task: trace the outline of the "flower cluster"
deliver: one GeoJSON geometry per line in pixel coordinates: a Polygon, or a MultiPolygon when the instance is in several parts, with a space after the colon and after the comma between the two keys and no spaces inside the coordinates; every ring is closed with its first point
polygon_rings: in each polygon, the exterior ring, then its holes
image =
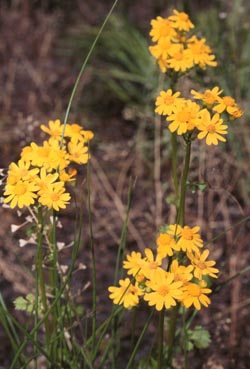
{"type": "Polygon", "coordinates": [[[208,259],[209,253],[208,249],[201,251],[204,245],[199,233],[200,229],[198,226],[191,228],[188,226],[170,225],[160,233],[156,240],[157,248],[155,257],[151,249],[146,248],[143,255],[139,252],[133,251],[126,259],[123,263],[123,268],[127,270],[128,276],[132,276],[119,281],[119,287],[113,286],[109,287],[110,297],[115,304],[124,305],[125,308],[131,308],[139,304],[140,298],[143,298],[150,306],[154,306],[156,310],[160,311],[164,308],[168,309],[179,303],[187,308],[193,306],[199,311],[202,305],[206,307],[210,304],[210,300],[207,295],[212,292],[207,286],[206,277],[217,278],[218,269],[214,267],[216,262],[208,259]]]}
{"type": "Polygon", "coordinates": [[[65,183],[74,181],[77,171],[71,165],[72,163],[85,164],[89,161],[88,143],[93,137],[93,132],[84,130],[79,124],[62,124],[59,119],[54,121],[49,121],[49,126],[41,125],[41,130],[49,135],[49,139],[44,141],[41,147],[34,142],[22,149],[20,160],[16,163],[12,162],[9,166],[4,194],[4,202],[9,203],[11,208],[17,207],[21,208],[39,204],[57,211],[61,208],[65,208],[70,199],[70,195],[66,190],[65,183]]]}
{"type": "Polygon", "coordinates": [[[199,104],[192,100],[180,97],[180,92],[173,93],[171,89],[165,90],[167,91],[162,90],[156,100],[156,104],[155,113],[166,116],[166,120],[170,123],[168,127],[171,132],[177,132],[178,135],[184,135],[188,133],[191,138],[205,139],[208,145],[218,145],[219,141],[225,142],[226,140],[224,136],[227,134],[228,125],[224,122],[234,120],[242,116],[243,112],[238,106],[235,100],[229,96],[221,96],[224,90],[220,90],[218,86],[211,89],[207,89],[204,93],[200,93],[194,90],[190,90],[194,99],[200,100],[200,104],[199,104]]]}
{"type": "Polygon", "coordinates": [[[163,18],[159,16],[151,21],[152,28],[149,35],[152,37],[152,41],[156,43],[154,46],[150,46],[149,49],[152,55],[156,58],[161,71],[164,73],[170,70],[179,73],[184,73],[195,66],[198,66],[205,70],[207,65],[210,66],[215,67],[217,64],[210,48],[206,43],[206,39],[204,38],[198,39],[196,35],[189,36],[189,31],[194,28],[194,24],[190,21],[189,17],[186,13],[173,10],[173,14],[167,18],[163,18]]]}

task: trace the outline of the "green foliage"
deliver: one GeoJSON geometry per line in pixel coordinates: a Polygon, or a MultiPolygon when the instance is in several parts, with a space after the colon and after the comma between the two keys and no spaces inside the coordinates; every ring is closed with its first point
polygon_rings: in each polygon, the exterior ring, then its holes
{"type": "MultiPolygon", "coordinates": [[[[35,296],[34,295],[30,293],[31,294],[27,294],[26,297],[18,296],[14,301],[14,305],[16,310],[25,311],[29,313],[34,313],[36,306],[35,296]]],[[[41,313],[41,301],[38,301],[38,312],[41,313]]]]}
{"type": "Polygon", "coordinates": [[[201,326],[195,326],[194,330],[188,329],[187,333],[188,339],[187,347],[188,351],[189,351],[195,348],[202,349],[206,349],[209,345],[211,341],[211,338],[209,333],[206,329],[201,326]]]}

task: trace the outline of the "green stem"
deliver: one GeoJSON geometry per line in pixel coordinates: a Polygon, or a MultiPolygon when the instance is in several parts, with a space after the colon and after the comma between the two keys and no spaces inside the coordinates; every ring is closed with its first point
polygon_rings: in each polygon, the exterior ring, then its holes
{"type": "Polygon", "coordinates": [[[167,363],[167,367],[172,367],[172,361],[174,344],[176,329],[177,320],[179,308],[179,307],[178,303],[176,306],[171,309],[170,318],[169,317],[168,336],[168,350],[167,363]]]}
{"type": "Polygon", "coordinates": [[[157,365],[157,369],[162,369],[163,367],[163,354],[164,336],[164,321],[165,309],[163,308],[160,312],[159,317],[158,336],[158,354],[157,365]]]}
{"type": "MultiPolygon", "coordinates": [[[[37,273],[38,283],[40,291],[41,297],[41,301],[43,308],[43,313],[46,314],[48,310],[45,281],[44,277],[43,264],[43,254],[42,250],[43,238],[43,218],[42,211],[41,207],[38,207],[38,245],[36,259],[36,263],[37,273]]],[[[48,351],[49,353],[50,339],[50,331],[49,326],[48,315],[44,321],[45,330],[46,342],[46,343],[48,351]]]]}
{"type": "MultiPolygon", "coordinates": [[[[173,178],[174,190],[176,202],[176,204],[178,204],[179,186],[178,180],[177,163],[177,136],[175,131],[171,136],[171,147],[172,151],[171,155],[172,161],[172,174],[173,178]]],[[[178,209],[178,206],[177,207],[178,209]]]]}
{"type": "Polygon", "coordinates": [[[184,167],[182,176],[180,194],[180,201],[177,222],[179,225],[184,226],[185,216],[185,208],[186,192],[187,182],[189,169],[191,153],[191,140],[187,139],[186,144],[186,150],[184,167]]]}

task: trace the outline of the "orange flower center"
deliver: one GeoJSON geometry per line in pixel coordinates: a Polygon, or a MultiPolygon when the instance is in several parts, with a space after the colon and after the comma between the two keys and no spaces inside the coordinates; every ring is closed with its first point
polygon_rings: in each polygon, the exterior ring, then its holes
{"type": "Polygon", "coordinates": [[[182,237],[187,240],[192,240],[193,238],[193,234],[191,230],[192,229],[187,228],[189,227],[184,227],[183,231],[182,232],[182,237]]]}
{"type": "Polygon", "coordinates": [[[211,124],[209,124],[207,128],[207,129],[210,133],[214,133],[216,130],[216,129],[215,125],[211,124]]]}
{"type": "Polygon", "coordinates": [[[216,100],[215,96],[211,93],[209,92],[205,92],[204,97],[205,102],[209,105],[215,104],[214,103],[216,100]]]}
{"type": "Polygon", "coordinates": [[[166,296],[169,292],[169,288],[167,286],[163,285],[164,286],[160,286],[157,291],[159,295],[164,296],[166,296]]]}
{"type": "Polygon", "coordinates": [[[157,269],[158,265],[156,262],[151,262],[149,266],[150,269],[157,269]]]}
{"type": "Polygon", "coordinates": [[[19,183],[15,186],[15,190],[14,191],[16,195],[20,196],[26,193],[27,189],[27,185],[24,183],[19,183]]]}
{"type": "Polygon", "coordinates": [[[179,52],[175,54],[174,57],[175,60],[180,61],[184,59],[184,57],[183,53],[179,52]]]}
{"type": "Polygon", "coordinates": [[[196,297],[200,296],[201,292],[201,290],[200,286],[194,283],[191,283],[187,286],[188,294],[194,297],[196,297]]]}
{"type": "Polygon", "coordinates": [[[164,97],[164,102],[166,105],[170,105],[173,104],[174,100],[174,97],[172,96],[168,96],[168,95],[164,97]]]}
{"type": "Polygon", "coordinates": [[[52,201],[58,201],[60,197],[61,196],[57,193],[52,193],[50,196],[52,201]]]}
{"type": "Polygon", "coordinates": [[[199,269],[204,270],[202,269],[206,269],[206,263],[202,261],[200,261],[197,265],[199,269]]]}
{"type": "Polygon", "coordinates": [[[183,12],[179,14],[179,16],[180,20],[184,22],[188,21],[188,15],[185,13],[183,12]]]}
{"type": "Polygon", "coordinates": [[[235,101],[232,97],[228,96],[224,96],[223,99],[224,104],[227,106],[233,106],[235,105],[235,101]]]}
{"type": "Polygon", "coordinates": [[[178,121],[185,123],[183,122],[188,122],[190,118],[190,113],[187,111],[184,110],[177,113],[177,120],[180,120],[178,121]]]}

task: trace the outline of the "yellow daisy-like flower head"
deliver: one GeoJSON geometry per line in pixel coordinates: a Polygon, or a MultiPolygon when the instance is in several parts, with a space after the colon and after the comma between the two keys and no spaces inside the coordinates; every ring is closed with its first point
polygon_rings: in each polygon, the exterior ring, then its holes
{"type": "Polygon", "coordinates": [[[4,203],[10,203],[10,207],[13,208],[18,207],[22,209],[25,206],[29,206],[34,204],[37,197],[37,192],[39,188],[36,184],[32,182],[19,180],[14,184],[7,184],[5,188],[4,195],[7,198],[4,198],[4,203]]]}
{"type": "Polygon", "coordinates": [[[198,251],[193,252],[195,253],[188,253],[187,255],[191,262],[194,268],[194,276],[199,279],[203,279],[201,278],[206,275],[211,277],[213,278],[217,278],[217,274],[219,271],[218,269],[214,267],[216,263],[215,261],[211,260],[210,261],[206,260],[209,255],[209,250],[205,249],[202,254],[198,251]]]}
{"type": "Polygon", "coordinates": [[[207,89],[203,94],[198,92],[194,90],[191,90],[191,93],[195,99],[197,99],[202,100],[205,104],[209,106],[213,106],[218,100],[219,95],[224,91],[222,90],[220,90],[218,86],[216,86],[212,89],[207,89]]]}
{"type": "Polygon", "coordinates": [[[218,113],[211,117],[210,113],[207,109],[203,109],[200,113],[200,122],[197,126],[198,130],[200,131],[197,136],[199,140],[200,139],[206,138],[206,144],[209,145],[218,145],[219,141],[226,142],[226,138],[222,136],[227,134],[227,129],[228,129],[227,125],[223,125],[223,120],[218,113]]]}
{"type": "Polygon", "coordinates": [[[149,50],[153,57],[157,59],[159,59],[166,60],[168,57],[170,52],[173,48],[173,45],[169,39],[160,39],[158,43],[156,45],[152,46],[149,47],[149,50]]]}
{"type": "Polygon", "coordinates": [[[184,103],[179,104],[175,109],[175,112],[167,117],[166,120],[171,122],[169,125],[169,129],[172,133],[176,131],[177,131],[178,136],[179,135],[185,134],[188,130],[193,130],[199,122],[200,112],[200,106],[190,100],[184,99],[184,103]]]}
{"type": "Polygon", "coordinates": [[[151,20],[151,24],[152,28],[150,32],[150,36],[152,37],[152,41],[155,42],[156,42],[162,39],[171,38],[175,36],[176,32],[172,25],[172,23],[169,19],[159,16],[155,19],[151,20]]]}
{"type": "Polygon", "coordinates": [[[47,187],[39,192],[39,202],[43,205],[49,207],[47,208],[52,208],[57,211],[61,209],[65,209],[67,204],[69,204],[70,197],[70,193],[65,192],[64,182],[56,182],[54,183],[48,184],[47,187]]]}
{"type": "Polygon", "coordinates": [[[199,65],[200,68],[205,69],[207,65],[213,67],[217,66],[217,62],[213,59],[215,59],[215,55],[213,55],[211,50],[209,46],[206,45],[206,40],[207,39],[203,38],[199,40],[196,36],[194,36],[189,39],[188,44],[188,50],[189,50],[192,57],[193,61],[194,64],[199,65]]]}
{"type": "Polygon", "coordinates": [[[194,28],[194,24],[190,21],[188,14],[187,14],[184,12],[180,12],[175,9],[174,8],[173,13],[175,15],[170,16],[169,19],[169,20],[173,22],[173,27],[179,30],[180,31],[184,31],[188,32],[190,29],[194,28]]]}
{"type": "Polygon", "coordinates": [[[142,269],[146,267],[146,262],[144,258],[142,258],[142,256],[140,252],[138,252],[132,251],[131,255],[127,255],[127,261],[126,259],[123,263],[123,267],[124,269],[128,269],[128,274],[131,275],[136,276],[142,269]]]}
{"type": "Polygon", "coordinates": [[[197,251],[200,249],[199,248],[203,247],[203,242],[201,238],[199,233],[200,229],[200,227],[196,226],[192,228],[188,227],[189,226],[184,226],[181,232],[180,237],[177,243],[183,252],[188,252],[197,251]]]}
{"type": "Polygon", "coordinates": [[[48,124],[50,126],[48,127],[42,124],[40,127],[42,131],[43,131],[51,136],[52,140],[60,141],[62,136],[63,126],[60,121],[59,119],[58,119],[54,121],[50,120],[48,124]]]}
{"type": "Polygon", "coordinates": [[[180,281],[174,282],[174,273],[168,273],[162,269],[160,269],[154,274],[154,278],[146,282],[147,287],[152,291],[144,294],[144,300],[148,302],[149,306],[155,306],[157,311],[161,311],[164,307],[168,309],[171,307],[176,305],[176,301],[182,298],[182,287],[183,283],[180,281]]]}
{"type": "Polygon", "coordinates": [[[206,288],[206,282],[201,280],[200,284],[193,283],[189,283],[183,287],[183,296],[181,301],[183,305],[187,308],[191,307],[193,305],[197,310],[201,310],[201,305],[208,307],[208,306],[211,302],[207,295],[208,294],[212,292],[211,289],[206,288]]]}
{"type": "Polygon", "coordinates": [[[22,159],[20,159],[17,164],[13,162],[9,165],[9,168],[7,178],[7,183],[13,185],[17,183],[17,182],[21,180],[26,181],[32,180],[33,177],[39,172],[39,168],[35,168],[31,169],[30,166],[30,161],[26,161],[22,159]]]}
{"type": "Polygon", "coordinates": [[[162,264],[162,257],[158,252],[155,258],[154,255],[151,249],[147,248],[144,250],[145,256],[145,264],[141,269],[141,273],[145,275],[146,278],[150,278],[153,277],[153,276],[157,270],[159,270],[162,264]]]}
{"type": "Polygon", "coordinates": [[[230,96],[226,96],[222,97],[219,97],[218,99],[218,103],[217,105],[213,107],[213,110],[217,112],[217,113],[221,113],[225,111],[229,113],[230,115],[230,110],[235,108],[236,107],[236,103],[235,99],[234,99],[230,96]]]}
{"type": "Polygon", "coordinates": [[[110,293],[109,298],[112,299],[114,304],[124,305],[125,308],[129,309],[139,304],[139,296],[143,295],[143,291],[136,286],[132,284],[129,278],[124,279],[126,280],[120,280],[119,283],[120,287],[110,286],[108,289],[110,293]]]}
{"type": "Polygon", "coordinates": [[[173,47],[169,49],[169,55],[170,55],[167,61],[168,68],[170,68],[177,72],[181,72],[183,73],[187,71],[188,69],[192,68],[194,64],[193,61],[192,56],[189,50],[184,48],[183,44],[179,44],[174,46],[176,47],[174,49],[173,47]]]}
{"type": "Polygon", "coordinates": [[[184,285],[193,278],[193,276],[192,272],[194,268],[192,265],[185,266],[183,265],[179,265],[178,261],[176,259],[172,261],[170,268],[170,272],[174,274],[174,280],[177,281],[182,281],[184,285]]]}
{"type": "Polygon", "coordinates": [[[180,92],[173,93],[172,89],[168,89],[167,91],[162,90],[156,100],[156,107],[155,112],[161,115],[169,115],[173,113],[177,105],[184,101],[183,100],[182,98],[179,98],[180,94],[180,92]]]}
{"type": "Polygon", "coordinates": [[[88,161],[90,157],[90,155],[88,151],[88,147],[87,146],[86,147],[84,142],[72,140],[68,144],[69,160],[74,162],[78,164],[86,164],[88,161]]]}
{"type": "Polygon", "coordinates": [[[173,236],[172,236],[167,233],[160,233],[156,240],[157,246],[157,251],[158,255],[162,258],[164,258],[168,256],[173,256],[173,250],[177,250],[176,251],[180,250],[179,246],[176,243],[173,236]]]}

